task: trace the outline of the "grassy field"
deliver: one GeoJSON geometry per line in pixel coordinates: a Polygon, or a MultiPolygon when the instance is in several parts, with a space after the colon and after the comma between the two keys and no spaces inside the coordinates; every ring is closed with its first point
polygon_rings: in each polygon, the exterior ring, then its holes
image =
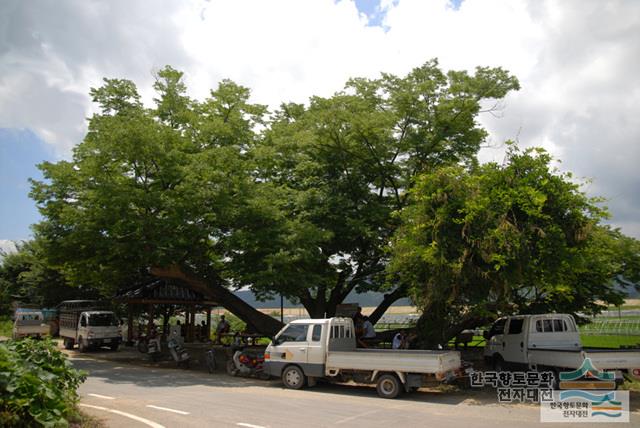
{"type": "Polygon", "coordinates": [[[605,348],[619,348],[622,346],[636,346],[640,347],[640,336],[629,336],[607,335],[581,335],[581,340],[584,347],[605,348]]]}

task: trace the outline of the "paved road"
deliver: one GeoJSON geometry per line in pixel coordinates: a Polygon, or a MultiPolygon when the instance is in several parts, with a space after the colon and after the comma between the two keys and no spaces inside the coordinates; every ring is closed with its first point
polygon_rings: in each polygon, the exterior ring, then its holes
{"type": "MultiPolygon", "coordinates": [[[[224,374],[210,375],[202,372],[143,367],[96,359],[90,356],[73,357],[73,365],[90,373],[87,381],[80,387],[81,405],[86,412],[105,420],[110,427],[244,427],[248,428],[271,427],[385,427],[454,427],[474,428],[502,426],[523,428],[540,425],[538,407],[531,405],[498,405],[489,394],[476,393],[471,395],[417,392],[395,400],[378,399],[373,388],[341,385],[319,385],[311,389],[296,391],[283,389],[277,381],[264,381],[230,377],[224,374]]],[[[631,425],[640,426],[640,412],[631,416],[631,425]]],[[[616,428],[622,425],[610,424],[616,428]]],[[[566,428],[567,424],[557,425],[566,428]]]]}

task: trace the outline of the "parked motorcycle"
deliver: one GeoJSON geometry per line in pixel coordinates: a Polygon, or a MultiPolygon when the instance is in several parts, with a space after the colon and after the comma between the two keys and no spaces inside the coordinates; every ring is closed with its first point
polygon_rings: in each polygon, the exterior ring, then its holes
{"type": "Polygon", "coordinates": [[[167,344],[171,355],[175,362],[177,363],[178,367],[189,368],[190,362],[190,356],[186,350],[179,343],[175,338],[172,338],[167,344]]]}
{"type": "Polygon", "coordinates": [[[162,356],[160,337],[157,332],[157,331],[154,327],[150,333],[148,337],[142,333],[137,340],[136,346],[139,352],[148,354],[150,360],[155,362],[160,360],[162,356]]]}
{"type": "Polygon", "coordinates": [[[227,363],[227,371],[230,375],[235,376],[241,375],[246,376],[254,376],[263,379],[269,379],[269,375],[264,372],[264,353],[258,351],[241,348],[237,348],[232,357],[227,363]]]}

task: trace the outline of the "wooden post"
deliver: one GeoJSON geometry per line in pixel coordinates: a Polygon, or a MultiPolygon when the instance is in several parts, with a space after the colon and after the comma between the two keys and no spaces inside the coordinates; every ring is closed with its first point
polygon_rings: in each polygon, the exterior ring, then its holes
{"type": "Polygon", "coordinates": [[[151,334],[152,326],[155,315],[154,312],[154,308],[153,304],[149,304],[148,306],[149,320],[147,327],[147,336],[148,338],[151,334]]]}
{"type": "Polygon", "coordinates": [[[190,342],[194,342],[195,324],[195,307],[191,305],[190,312],[191,320],[190,324],[189,331],[190,342]]]}
{"type": "Polygon", "coordinates": [[[184,334],[185,342],[189,342],[190,321],[190,306],[186,306],[185,309],[185,317],[184,334]]]}
{"type": "Polygon", "coordinates": [[[206,327],[205,338],[208,342],[210,340],[211,324],[211,307],[208,307],[207,310],[206,327]]]}
{"type": "Polygon", "coordinates": [[[127,336],[127,342],[132,344],[133,340],[133,311],[132,304],[130,303],[126,306],[128,306],[128,317],[127,321],[128,325],[127,336]]]}

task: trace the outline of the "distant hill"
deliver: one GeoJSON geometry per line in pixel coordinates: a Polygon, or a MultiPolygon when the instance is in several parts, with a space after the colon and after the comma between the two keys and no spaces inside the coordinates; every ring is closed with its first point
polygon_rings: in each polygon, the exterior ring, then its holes
{"type": "MultiPolygon", "coordinates": [[[[359,293],[351,292],[344,301],[346,303],[357,303],[363,307],[376,307],[383,299],[383,293],[370,292],[358,294],[359,293]]],[[[280,298],[278,297],[264,301],[258,301],[250,290],[235,291],[235,294],[248,304],[258,309],[271,308],[280,308],[280,298]]],[[[302,304],[290,302],[288,299],[284,299],[284,308],[301,308],[302,304]]],[[[393,306],[410,306],[412,304],[408,298],[404,298],[395,302],[393,306]]]]}

